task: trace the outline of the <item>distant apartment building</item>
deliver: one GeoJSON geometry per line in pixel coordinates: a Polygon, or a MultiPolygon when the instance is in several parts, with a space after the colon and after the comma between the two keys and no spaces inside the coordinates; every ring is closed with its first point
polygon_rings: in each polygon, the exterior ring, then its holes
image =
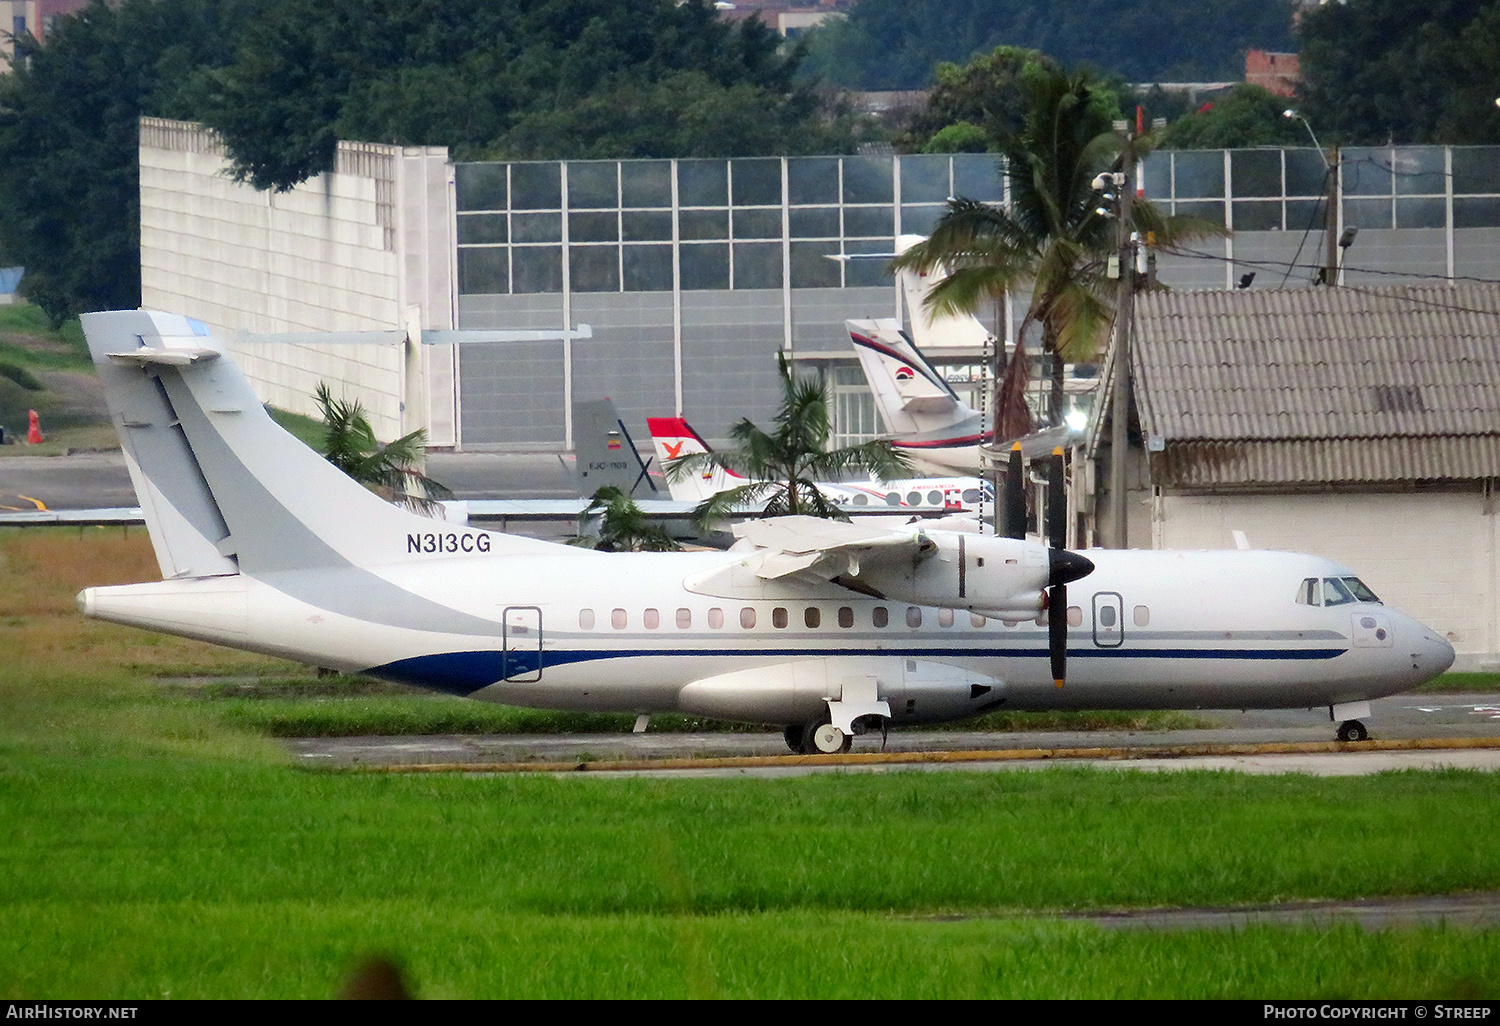
{"type": "Polygon", "coordinates": [[[730,21],[744,21],[757,16],[768,26],[786,38],[795,38],[810,28],[815,27],[830,17],[847,11],[858,0],[738,0],[731,2],[720,0],[716,5],[722,19],[730,21]]]}
{"type": "Polygon", "coordinates": [[[1245,68],[1245,80],[1247,84],[1260,86],[1275,94],[1289,98],[1294,96],[1300,77],[1300,57],[1294,53],[1278,53],[1251,49],[1246,55],[1245,68]]]}
{"type": "Polygon", "coordinates": [[[27,36],[43,41],[52,30],[55,19],[78,11],[87,6],[89,0],[0,0],[0,36],[0,73],[8,72],[14,53],[16,37],[27,36]]]}

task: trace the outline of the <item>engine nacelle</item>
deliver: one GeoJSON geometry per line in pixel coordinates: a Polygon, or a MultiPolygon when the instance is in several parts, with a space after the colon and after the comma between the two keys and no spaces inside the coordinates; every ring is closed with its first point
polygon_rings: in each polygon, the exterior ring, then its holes
{"type": "Polygon", "coordinates": [[[957,532],[925,532],[921,551],[908,567],[872,566],[852,577],[888,597],[914,604],[967,610],[1000,618],[1030,619],[1044,607],[1046,590],[1051,577],[1050,551],[1039,542],[957,532]]]}

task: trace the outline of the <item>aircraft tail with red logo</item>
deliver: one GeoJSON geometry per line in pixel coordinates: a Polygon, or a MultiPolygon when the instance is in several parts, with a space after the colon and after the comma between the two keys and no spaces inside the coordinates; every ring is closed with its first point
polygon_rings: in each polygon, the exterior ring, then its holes
{"type": "MultiPolygon", "coordinates": [[[[647,420],[659,466],[665,471],[670,461],[684,456],[711,451],[710,447],[682,417],[652,417],[647,420]]],[[[698,503],[719,492],[748,483],[745,479],[721,468],[705,468],[704,470],[675,481],[668,478],[668,488],[673,501],[698,503]]]]}

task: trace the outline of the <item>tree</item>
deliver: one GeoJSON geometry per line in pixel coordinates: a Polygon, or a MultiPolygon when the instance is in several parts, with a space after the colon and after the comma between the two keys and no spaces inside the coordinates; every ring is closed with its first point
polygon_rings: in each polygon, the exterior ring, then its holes
{"type": "Polygon", "coordinates": [[[600,488],[580,516],[580,535],[570,543],[609,552],[630,551],[675,551],[681,548],[660,524],[651,524],[635,502],[619,488],[611,485],[600,488]],[[585,533],[590,522],[598,519],[597,534],[591,536],[585,533]]]}
{"type": "MultiPolygon", "coordinates": [[[[1029,434],[1034,424],[1024,398],[1029,368],[1023,347],[1029,328],[1040,325],[1043,352],[1053,357],[1050,421],[1059,424],[1063,415],[1063,363],[1093,360],[1113,319],[1115,282],[1106,275],[1108,255],[1117,251],[1117,222],[1100,212],[1101,198],[1092,183],[1097,174],[1117,165],[1128,142],[1111,130],[1110,120],[1092,100],[1089,75],[1051,70],[1034,77],[1030,108],[1021,131],[1001,146],[1011,201],[1006,209],[961,197],[953,200],[929,238],[897,258],[895,266],[930,273],[941,267],[948,272],[929,294],[928,303],[936,310],[951,313],[975,311],[982,303],[1029,285],[1033,293],[1000,388],[997,440],[1029,434]]],[[[1146,200],[1134,201],[1132,228],[1153,233],[1159,246],[1223,230],[1204,221],[1164,216],[1146,200]]],[[[1140,156],[1149,144],[1144,137],[1132,143],[1140,156]]]]}
{"type": "Polygon", "coordinates": [[[1027,77],[1045,68],[1057,68],[1056,62],[1038,51],[1012,46],[1002,46],[963,65],[944,62],[936,66],[934,83],[926,102],[897,141],[902,148],[911,151],[928,151],[928,145],[947,129],[962,124],[981,129],[992,143],[1013,134],[1020,128],[1027,108],[1029,90],[1027,77]]]}
{"type": "Polygon", "coordinates": [[[742,155],[852,148],[851,136],[825,124],[820,96],[796,74],[803,55],[756,19],[731,26],[701,0],[449,0],[413,3],[409,0],[277,0],[262,20],[247,28],[236,62],[203,75],[203,120],[223,134],[238,177],[260,188],[284,190],[331,166],[338,138],[416,145],[449,145],[457,158],[557,159],[742,155]]]}
{"type": "Polygon", "coordinates": [[[737,445],[729,449],[692,454],[670,461],[665,468],[669,480],[677,481],[710,468],[721,468],[747,479],[751,483],[717,493],[700,503],[693,515],[701,524],[711,524],[744,505],[765,500],[765,516],[805,515],[844,520],[849,519],[815,487],[815,480],[837,480],[853,472],[873,473],[883,481],[898,476],[909,468],[905,455],[896,451],[888,439],[827,451],[831,430],[828,384],[821,374],[797,379],[783,353],[777,353],[783,397],[770,434],[743,418],[729,433],[737,445]]]}
{"type": "Polygon", "coordinates": [[[1391,0],[1355,0],[1344,4],[1329,4],[1307,11],[1301,22],[1301,109],[1327,143],[1500,143],[1500,112],[1493,101],[1500,92],[1500,0],[1433,0],[1420,4],[1391,0]]]}
{"type": "Polygon", "coordinates": [[[1245,148],[1257,146],[1300,146],[1308,143],[1304,125],[1283,116],[1291,101],[1258,86],[1241,83],[1197,110],[1172,122],[1162,136],[1161,147],[1171,149],[1196,149],[1245,148]]]}
{"type": "Polygon", "coordinates": [[[709,156],[852,151],[861,124],[849,112],[831,109],[824,94],[798,75],[802,54],[756,20],[736,27],[722,22],[704,0],[240,0],[99,0],[77,14],[57,18],[44,47],[23,36],[11,74],[0,77],[0,246],[28,270],[22,291],[56,323],[85,310],[132,308],[140,303],[138,128],[142,114],[204,122],[225,137],[237,175],[259,188],[284,190],[332,167],[338,139],[448,146],[456,159],[709,156]]]}
{"type": "Polygon", "coordinates": [[[860,0],[844,18],[833,19],[808,33],[810,70],[848,89],[917,90],[931,82],[932,69],[942,62],[963,62],[1003,45],[1035,49],[1070,67],[1083,63],[1134,82],[1171,81],[1219,81],[1241,78],[1246,49],[1289,51],[1296,48],[1292,30],[1293,0],[1054,0],[860,0]]]}
{"type": "Polygon", "coordinates": [[[230,60],[235,26],[254,17],[261,4],[231,0],[129,0],[108,6],[100,0],[73,16],[57,18],[44,47],[27,35],[18,38],[11,73],[0,78],[0,246],[28,269],[21,290],[56,325],[83,310],[134,308],[140,304],[138,122],[140,115],[192,116],[182,86],[192,69],[230,60]]]}
{"type": "Polygon", "coordinates": [[[320,383],[315,395],[326,429],[323,456],[354,480],[387,498],[416,512],[433,513],[438,500],[452,497],[451,491],[421,472],[424,455],[425,431],[419,429],[383,445],[379,443],[359,400],[347,401],[334,398],[325,382],[320,383]]]}

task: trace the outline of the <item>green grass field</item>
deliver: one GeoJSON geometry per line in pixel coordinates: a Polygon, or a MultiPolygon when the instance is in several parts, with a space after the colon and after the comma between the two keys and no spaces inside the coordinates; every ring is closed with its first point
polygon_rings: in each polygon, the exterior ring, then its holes
{"type": "Polygon", "coordinates": [[[235,708],[296,701],[281,691],[322,688],[307,704],[427,698],[359,692],[365,684],[316,678],[289,664],[83,620],[71,606],[79,586],[152,577],[153,561],[139,531],[0,531],[0,972],[0,997],[332,997],[365,956],[384,952],[402,964],[420,997],[1003,997],[1495,998],[1500,930],[1255,927],[1236,931],[1113,931],[1060,913],[1500,890],[1500,848],[1490,841],[1500,814],[1500,776],[1454,771],[1336,779],[1053,769],[1035,772],[853,775],[734,780],[359,775],[296,770],[265,722],[235,708]],[[192,688],[168,682],[184,677],[221,678],[192,688]]]}

